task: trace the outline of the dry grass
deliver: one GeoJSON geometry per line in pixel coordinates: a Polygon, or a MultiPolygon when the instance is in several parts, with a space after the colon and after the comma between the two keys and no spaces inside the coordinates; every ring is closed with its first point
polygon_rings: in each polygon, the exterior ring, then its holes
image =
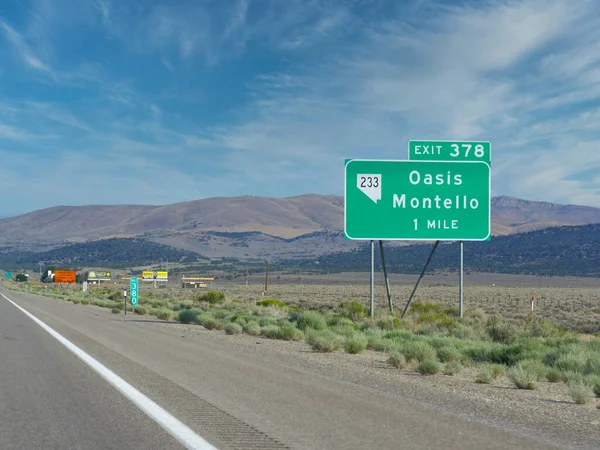
{"type": "MultiPolygon", "coordinates": [[[[506,319],[518,321],[526,319],[531,312],[531,295],[535,296],[534,314],[537,317],[551,320],[562,328],[585,333],[592,333],[600,331],[600,302],[597,288],[557,287],[511,287],[473,286],[466,288],[464,298],[465,308],[481,309],[489,316],[499,313],[506,319]]],[[[369,302],[369,284],[352,285],[286,284],[272,283],[269,288],[268,297],[278,299],[289,305],[294,305],[304,309],[336,310],[341,302],[355,301],[368,308],[369,302]]],[[[458,292],[456,286],[435,286],[421,285],[414,300],[439,303],[445,307],[457,305],[458,292]]],[[[251,301],[260,300],[262,287],[258,285],[231,285],[224,286],[227,297],[251,301]]],[[[403,309],[414,286],[410,285],[392,286],[392,294],[396,309],[403,309]]],[[[376,311],[385,311],[387,304],[385,289],[381,286],[376,286],[376,311]]]]}
{"type": "MultiPolygon", "coordinates": [[[[573,287],[577,282],[564,279],[565,286],[560,288],[561,278],[536,278],[535,283],[549,286],[502,286],[482,285],[466,287],[464,296],[465,308],[480,309],[490,316],[500,314],[510,321],[525,320],[531,312],[531,296],[535,296],[534,313],[536,317],[551,320],[561,328],[584,333],[600,332],[600,304],[598,287],[573,287]]],[[[225,292],[226,298],[244,301],[258,301],[268,299],[277,299],[290,306],[315,310],[337,310],[342,302],[356,302],[369,309],[369,285],[361,277],[353,285],[352,278],[339,279],[314,276],[303,276],[295,279],[287,278],[285,282],[274,279],[270,282],[267,296],[260,295],[264,284],[256,282],[247,286],[243,282],[231,283],[215,281],[209,289],[225,292]]],[[[176,299],[188,307],[200,300],[207,290],[185,289],[171,285],[167,288],[156,289],[150,284],[140,283],[140,303],[146,303],[159,309],[165,301],[176,299]]],[[[458,291],[453,277],[426,276],[415,297],[415,301],[434,302],[448,307],[457,305],[458,291]]],[[[402,310],[414,286],[402,278],[403,285],[394,285],[394,276],[391,276],[392,294],[396,310],[402,310]]],[[[107,284],[100,286],[90,286],[90,294],[113,291],[114,300],[121,300],[123,285],[107,284]]],[[[384,287],[379,280],[375,290],[376,313],[383,313],[387,308],[387,299],[384,287]]],[[[81,286],[63,286],[50,288],[66,296],[81,292],[81,286]]],[[[482,284],[486,281],[479,275],[478,281],[482,284]]],[[[512,284],[519,284],[519,279],[511,280],[512,284]]],[[[532,280],[523,277],[524,280],[533,284],[532,280]]]]}

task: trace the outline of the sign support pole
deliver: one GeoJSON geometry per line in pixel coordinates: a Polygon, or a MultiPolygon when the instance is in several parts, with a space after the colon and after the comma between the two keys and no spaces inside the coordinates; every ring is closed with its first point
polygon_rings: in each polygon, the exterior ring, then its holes
{"type": "Polygon", "coordinates": [[[385,259],[384,252],[383,241],[379,239],[379,244],[382,262],[384,276],[386,289],[387,293],[389,308],[390,312],[393,312],[393,304],[390,290],[390,286],[385,259]]]}
{"type": "Polygon", "coordinates": [[[412,301],[420,282],[423,277],[430,262],[438,246],[440,241],[436,241],[427,260],[423,269],[418,279],[414,289],[412,292],[410,297],[401,317],[403,319],[412,301]]]}
{"type": "Polygon", "coordinates": [[[459,314],[460,318],[463,318],[464,308],[464,301],[463,303],[464,297],[464,242],[460,240],[460,260],[459,283],[459,314]]]}
{"type": "Polygon", "coordinates": [[[267,258],[266,262],[265,275],[265,286],[264,290],[265,294],[266,295],[268,288],[269,267],[269,261],[267,258]]]}
{"type": "Polygon", "coordinates": [[[370,283],[370,317],[374,317],[374,275],[375,245],[374,240],[370,241],[371,256],[371,260],[370,283]]]}
{"type": "Polygon", "coordinates": [[[124,313],[126,316],[127,312],[127,291],[125,288],[123,292],[124,294],[124,313]]]}

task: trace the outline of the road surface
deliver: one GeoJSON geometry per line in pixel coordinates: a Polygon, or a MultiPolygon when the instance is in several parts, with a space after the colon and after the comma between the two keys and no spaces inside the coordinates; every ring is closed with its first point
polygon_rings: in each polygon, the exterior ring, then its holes
{"type": "MultiPolygon", "coordinates": [[[[54,299],[3,290],[2,293],[141,392],[200,436],[220,449],[435,449],[535,449],[568,448],[551,444],[544,436],[525,435],[500,424],[487,424],[378,390],[279,362],[260,353],[245,352],[217,340],[183,334],[177,327],[160,326],[138,316],[113,315],[99,308],[77,305],[54,299]]],[[[184,448],[176,439],[17,307],[0,296],[0,449],[167,449],[184,448]]],[[[579,448],[594,448],[584,442],[579,448]]]]}

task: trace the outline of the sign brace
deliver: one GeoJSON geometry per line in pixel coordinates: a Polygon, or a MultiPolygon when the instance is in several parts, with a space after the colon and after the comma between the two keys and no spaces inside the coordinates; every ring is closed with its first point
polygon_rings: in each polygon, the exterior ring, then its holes
{"type": "Polygon", "coordinates": [[[388,275],[385,259],[383,241],[379,239],[379,244],[382,262],[382,267],[384,275],[384,278],[387,295],[389,307],[390,312],[393,313],[393,306],[388,275]]]}

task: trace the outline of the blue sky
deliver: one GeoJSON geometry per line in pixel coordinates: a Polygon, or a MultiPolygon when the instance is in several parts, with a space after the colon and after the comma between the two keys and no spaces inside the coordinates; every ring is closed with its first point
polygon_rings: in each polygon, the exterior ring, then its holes
{"type": "Polygon", "coordinates": [[[0,5],[0,196],[0,217],[56,205],[132,203],[162,204],[208,197],[253,194],[280,197],[312,192],[342,194],[344,158],[406,158],[408,139],[479,139],[493,142],[493,192],[530,199],[600,206],[600,3],[594,0],[394,1],[388,0],[1,0],[0,5]]]}

